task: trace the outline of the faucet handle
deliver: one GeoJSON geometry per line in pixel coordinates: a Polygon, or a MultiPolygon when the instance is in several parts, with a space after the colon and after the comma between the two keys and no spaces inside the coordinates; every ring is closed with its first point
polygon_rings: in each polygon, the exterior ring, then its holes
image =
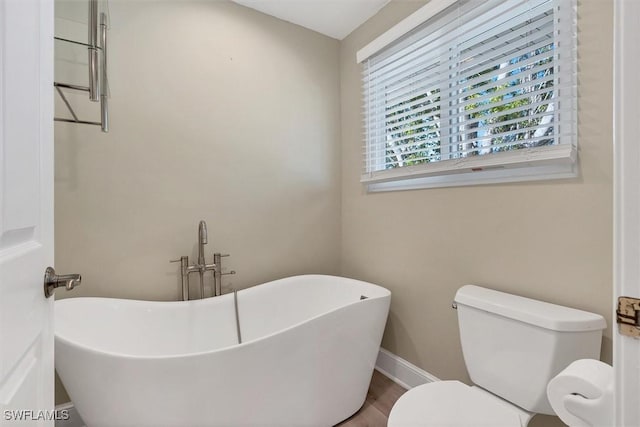
{"type": "Polygon", "coordinates": [[[173,263],[186,261],[188,264],[188,258],[187,256],[183,256],[178,259],[173,260],[169,260],[170,263],[173,263]]]}
{"type": "Polygon", "coordinates": [[[220,257],[228,257],[231,255],[229,254],[220,254],[220,257]]]}
{"type": "Polygon", "coordinates": [[[230,272],[220,274],[224,276],[225,275],[235,275],[236,273],[236,271],[235,270],[231,270],[230,272]]]}

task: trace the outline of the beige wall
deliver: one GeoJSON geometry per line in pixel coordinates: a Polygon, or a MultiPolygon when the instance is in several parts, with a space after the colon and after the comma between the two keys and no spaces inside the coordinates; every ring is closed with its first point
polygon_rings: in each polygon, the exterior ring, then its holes
{"type": "MultiPolygon", "coordinates": [[[[361,118],[360,70],[355,61],[356,51],[426,2],[395,0],[341,43],[301,28],[227,2],[111,2],[111,42],[112,130],[107,136],[90,127],[56,124],[56,266],[60,271],[84,273],[84,283],[73,294],[161,300],[178,299],[180,289],[177,265],[166,262],[182,255],[196,256],[196,222],[205,218],[209,226],[208,256],[215,250],[232,253],[226,265],[239,273],[225,281],[225,291],[299,273],[339,273],[385,285],[393,292],[392,309],[382,346],[439,377],[468,380],[461,355],[455,313],[449,306],[459,285],[474,283],[600,313],[610,321],[612,217],[611,79],[611,0],[580,0],[579,39],[580,94],[579,133],[581,176],[576,180],[367,194],[359,182],[362,129],[361,118]]],[[[611,361],[610,328],[604,341],[603,359],[611,361]]],[[[533,426],[553,422],[542,417],[533,426]]],[[[67,400],[59,389],[57,402],[67,400]]]]}
{"type": "MultiPolygon", "coordinates": [[[[168,263],[184,254],[195,260],[198,220],[203,219],[208,222],[209,243],[206,247],[209,263],[215,250],[232,254],[224,263],[238,275],[224,277],[224,292],[282,277],[304,273],[339,273],[340,191],[339,52],[338,41],[226,1],[190,2],[111,1],[110,65],[112,132],[102,135],[96,127],[56,124],[56,181],[55,185],[56,245],[56,270],[83,273],[83,284],[67,296],[103,296],[155,300],[176,300],[181,295],[179,265],[168,263]]],[[[67,400],[59,387],[58,403],[67,400]]],[[[196,277],[192,276],[192,292],[197,292],[196,277]]]]}
{"type": "MultiPolygon", "coordinates": [[[[472,283],[599,313],[611,323],[612,255],[612,2],[608,0],[579,0],[579,137],[581,172],[580,179],[549,182],[478,186],[367,194],[359,182],[362,143],[360,69],[355,60],[356,51],[426,2],[394,1],[341,43],[342,169],[342,274],[380,284],[392,290],[391,312],[383,342],[384,347],[440,378],[468,380],[460,349],[456,313],[450,306],[457,288],[464,284],[472,283]]],[[[611,362],[611,331],[610,327],[603,342],[603,359],[611,362]]],[[[540,416],[534,425],[555,422],[540,416]]]]}

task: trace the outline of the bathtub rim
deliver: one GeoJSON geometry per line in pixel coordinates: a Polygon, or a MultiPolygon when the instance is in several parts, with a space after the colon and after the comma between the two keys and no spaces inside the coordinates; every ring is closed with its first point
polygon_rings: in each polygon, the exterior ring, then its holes
{"type": "MultiPolygon", "coordinates": [[[[351,302],[318,315],[312,316],[301,322],[295,323],[287,327],[252,340],[210,350],[196,352],[161,355],[138,355],[112,351],[99,350],[77,342],[59,335],[54,327],[54,337],[56,342],[60,340],[66,344],[94,354],[108,357],[147,360],[167,360],[197,357],[255,344],[303,325],[315,320],[352,306],[356,304],[369,303],[383,299],[390,299],[391,293],[387,288],[368,282],[341,276],[314,274],[290,276],[256,285],[261,286],[266,285],[286,279],[310,277],[327,277],[337,279],[346,279],[377,288],[381,291],[382,295],[373,296],[351,302]]],[[[173,305],[177,304],[186,305],[206,304],[211,297],[203,299],[184,301],[155,301],[131,299],[104,297],[71,297],[59,301],[77,299],[108,300],[123,301],[156,305],[173,305]]],[[[253,287],[238,290],[238,294],[253,287]]],[[[232,292],[221,296],[232,297],[232,292]]]]}

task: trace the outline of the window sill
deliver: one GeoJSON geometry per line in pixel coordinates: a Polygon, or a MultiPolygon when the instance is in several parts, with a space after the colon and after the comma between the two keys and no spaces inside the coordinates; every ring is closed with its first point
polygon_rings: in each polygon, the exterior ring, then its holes
{"type": "Polygon", "coordinates": [[[578,175],[577,159],[578,155],[576,146],[572,144],[562,144],[500,153],[438,162],[387,170],[363,175],[361,182],[367,185],[368,192],[407,190],[426,188],[479,185],[528,181],[574,178],[578,175]]]}
{"type": "Polygon", "coordinates": [[[384,192],[460,186],[487,185],[492,184],[549,180],[575,178],[579,175],[578,170],[578,164],[577,159],[575,162],[536,166],[514,169],[487,170],[446,175],[404,179],[386,182],[372,183],[367,185],[367,192],[384,192]]]}

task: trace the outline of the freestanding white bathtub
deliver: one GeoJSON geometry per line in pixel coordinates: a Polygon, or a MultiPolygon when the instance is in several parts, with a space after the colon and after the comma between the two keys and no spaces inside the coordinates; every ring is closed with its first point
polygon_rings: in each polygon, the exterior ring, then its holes
{"type": "Polygon", "coordinates": [[[350,416],[363,405],[389,310],[390,291],[369,283],[334,276],[306,275],[277,280],[238,292],[238,308],[242,343],[238,344],[233,294],[186,302],[154,302],[101,298],[70,298],[56,302],[56,368],[75,406],[88,427],[112,427],[285,426],[331,426],[350,416]]]}

